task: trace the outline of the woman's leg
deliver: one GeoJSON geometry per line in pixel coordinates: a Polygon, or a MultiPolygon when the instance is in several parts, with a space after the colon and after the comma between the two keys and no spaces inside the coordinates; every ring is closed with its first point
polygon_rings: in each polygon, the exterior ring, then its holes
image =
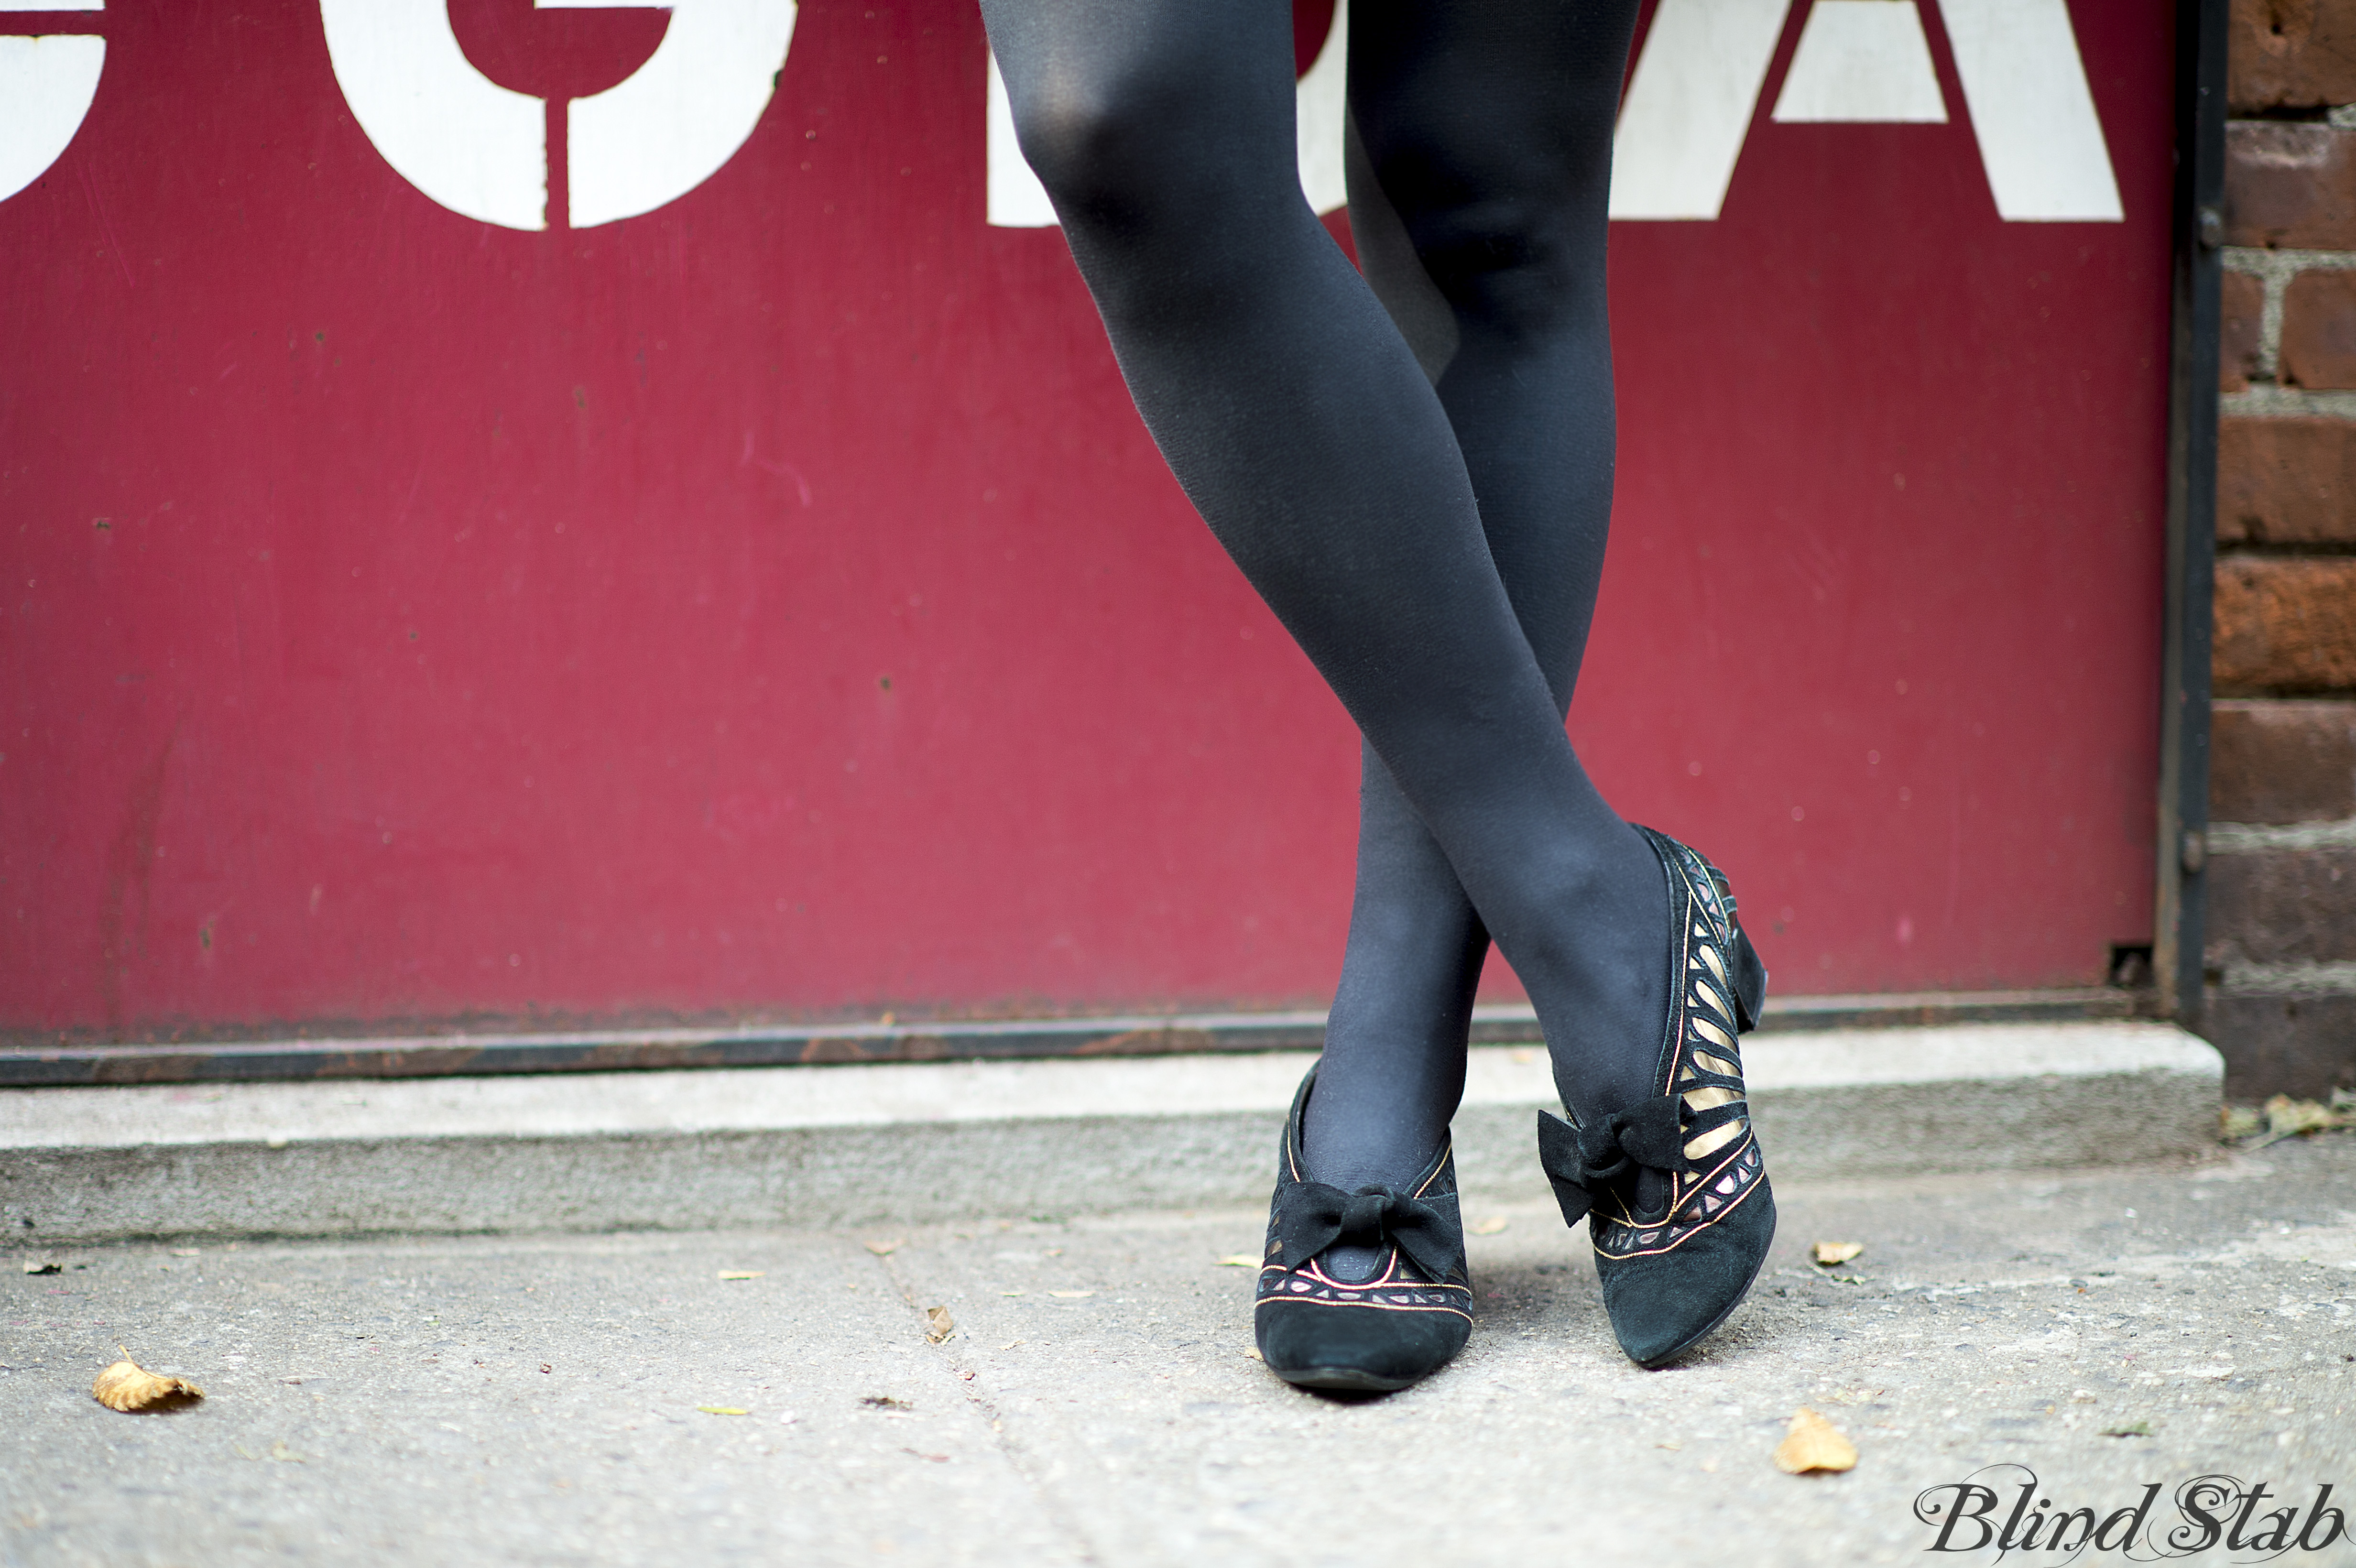
{"type": "MultiPolygon", "coordinates": [[[[1050,193],[1147,426],[1206,522],[1344,704],[1530,991],[1577,1112],[1622,1105],[1654,1062],[1665,993],[1662,875],[1650,849],[1596,794],[1564,737],[1557,699],[1501,576],[1448,411],[1390,317],[1306,208],[1294,172],[1290,11],[1270,0],[983,0],[1024,151],[1050,193]]],[[[1466,295],[1540,309],[1541,279],[1481,278],[1475,266],[1463,275],[1466,295]]],[[[1478,360],[1493,348],[1477,330],[1457,347],[1478,360]]],[[[1497,462],[1547,462],[1505,443],[1497,462]]]]}
{"type": "MultiPolygon", "coordinates": [[[[1559,710],[1570,703],[1601,575],[1612,496],[1613,420],[1603,260],[1612,131],[1635,6],[1633,0],[1462,5],[1442,0],[1355,0],[1351,19],[1350,212],[1361,270],[1434,382],[1466,463],[1493,560],[1559,710]]],[[[1436,1148],[1462,1095],[1465,1031],[1489,938],[1451,868],[1371,747],[1364,750],[1358,875],[1349,946],[1306,1128],[1306,1152],[1318,1175],[1339,1186],[1404,1179],[1436,1148]]],[[[1554,1055],[1565,1091],[1622,1104],[1646,1092],[1651,1055],[1626,1051],[1617,1026],[1599,1019],[1554,1055]]],[[[1587,917],[1655,929],[1665,916],[1660,880],[1650,876],[1587,917]]]]}

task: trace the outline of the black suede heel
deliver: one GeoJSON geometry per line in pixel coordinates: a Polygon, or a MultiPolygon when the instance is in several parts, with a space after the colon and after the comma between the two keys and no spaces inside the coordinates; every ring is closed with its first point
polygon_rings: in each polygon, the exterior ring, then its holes
{"type": "Polygon", "coordinates": [[[1304,1179],[1301,1154],[1302,1115],[1316,1077],[1313,1066],[1297,1092],[1280,1144],[1279,1171],[1255,1307],[1256,1340],[1264,1363],[1280,1377],[1303,1387],[1348,1392],[1391,1392],[1407,1387],[1442,1365],[1462,1348],[1469,1336],[1472,1297],[1451,1147],[1447,1144],[1406,1189],[1369,1186],[1349,1192],[1304,1179]],[[1320,1261],[1335,1245],[1377,1248],[1376,1266],[1363,1282],[1337,1278],[1320,1261]]]}
{"type": "Polygon", "coordinates": [[[1764,1000],[1767,974],[1737,920],[1736,904],[1724,878],[1697,853],[1664,835],[1640,827],[1662,861],[1670,886],[1670,998],[1653,1099],[1587,1128],[1539,1113],[1540,1157],[1569,1224],[1586,1216],[1607,1311],[1623,1350],[1641,1366],[1658,1367],[1677,1358],[1721,1325],[1746,1295],[1766,1256],[1775,1228],[1774,1203],[1747,1108],[1737,1036],[1755,1027],[1764,1000]],[[1645,1184],[1640,1167],[1660,1174],[1645,1184]]]}

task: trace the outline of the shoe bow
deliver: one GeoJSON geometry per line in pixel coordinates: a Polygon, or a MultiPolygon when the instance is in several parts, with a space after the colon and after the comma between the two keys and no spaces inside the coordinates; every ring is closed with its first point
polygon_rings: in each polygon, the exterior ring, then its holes
{"type": "Polygon", "coordinates": [[[1300,1266],[1338,1242],[1372,1246],[1393,1243],[1435,1284],[1447,1279],[1458,1248],[1446,1218],[1437,1207],[1381,1186],[1364,1186],[1352,1192],[1322,1183],[1303,1181],[1286,1194],[1275,1226],[1280,1250],[1276,1260],[1288,1269],[1300,1266]]]}
{"type": "Polygon", "coordinates": [[[1574,1226],[1611,1186],[1640,1166],[1676,1174],[1693,1168],[1684,1153],[1678,1097],[1660,1096],[1646,1100],[1633,1110],[1613,1113],[1592,1126],[1572,1125],[1541,1111],[1538,1120],[1538,1142],[1541,1165],[1552,1185],[1567,1223],[1574,1226]]]}

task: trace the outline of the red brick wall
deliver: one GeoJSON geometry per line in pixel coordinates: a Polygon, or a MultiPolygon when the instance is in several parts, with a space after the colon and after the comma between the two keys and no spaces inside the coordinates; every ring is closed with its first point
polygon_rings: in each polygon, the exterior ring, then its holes
{"type": "Polygon", "coordinates": [[[2207,1030],[2229,1061],[2229,1093],[2238,1099],[2356,1084],[2356,0],[2233,0],[2231,35],[2221,443],[2209,880],[2207,1030]]]}

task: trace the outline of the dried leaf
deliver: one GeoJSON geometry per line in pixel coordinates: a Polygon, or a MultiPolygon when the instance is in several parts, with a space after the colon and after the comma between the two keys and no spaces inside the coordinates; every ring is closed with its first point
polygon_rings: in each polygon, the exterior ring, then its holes
{"type": "Polygon", "coordinates": [[[2356,1115],[2342,1114],[2337,1093],[2331,1106],[2314,1100],[2294,1100],[2285,1093],[2268,1099],[2262,1110],[2229,1106],[2222,1114],[2223,1138],[2230,1142],[2238,1140],[2244,1150],[2261,1149],[2289,1137],[2356,1124],[2356,1115]]]}
{"type": "Polygon", "coordinates": [[[1510,1223],[1509,1218],[1505,1216],[1493,1216],[1478,1222],[1471,1227],[1472,1233],[1478,1235],[1494,1235],[1505,1231],[1510,1223]]]}
{"type": "Polygon", "coordinates": [[[696,1409],[701,1413],[726,1416],[742,1416],[750,1414],[748,1410],[739,1407],[697,1406],[696,1409]]]}
{"type": "Polygon", "coordinates": [[[935,1306],[926,1308],[926,1316],[929,1326],[926,1336],[928,1341],[935,1344],[943,1343],[955,1333],[955,1324],[952,1317],[945,1306],[935,1306]]]}
{"type": "Polygon", "coordinates": [[[914,1409],[912,1403],[886,1394],[862,1397],[862,1405],[886,1411],[905,1411],[914,1409]]]}
{"type": "Polygon", "coordinates": [[[1256,1360],[1265,1360],[1262,1353],[1256,1348],[1247,1348],[1241,1352],[1246,1356],[1256,1360]]]}
{"type": "Polygon", "coordinates": [[[1821,1266],[1835,1266],[1856,1258],[1865,1250],[1863,1243],[1851,1242],[1819,1242],[1814,1243],[1813,1255],[1815,1263],[1821,1266]]]}
{"type": "Polygon", "coordinates": [[[1672,1451],[1681,1451],[1684,1445],[1680,1440],[1670,1439],[1659,1442],[1655,1445],[1656,1448],[1672,1451]]]}
{"type": "Polygon", "coordinates": [[[1235,1253],[1223,1256],[1216,1260],[1217,1266],[1226,1266],[1257,1268],[1261,1264],[1262,1259],[1257,1255],[1246,1253],[1235,1253]]]}
{"type": "Polygon", "coordinates": [[[1094,1290],[1052,1290],[1047,1293],[1050,1296],[1061,1299],[1074,1299],[1088,1297],[1096,1294],[1094,1290]]]}
{"type": "Polygon", "coordinates": [[[2327,1106],[2314,1100],[2293,1100],[2286,1094],[2277,1094],[2266,1102],[2265,1109],[2269,1135],[2278,1137],[2329,1129],[2341,1125],[2342,1118],[2327,1106]]]}
{"type": "Polygon", "coordinates": [[[62,1273],[62,1264],[52,1261],[38,1261],[27,1260],[23,1266],[24,1275],[56,1275],[62,1273]]]}
{"type": "Polygon", "coordinates": [[[1773,1453],[1773,1464],[1785,1473],[1796,1475],[1816,1470],[1840,1472],[1853,1468],[1859,1457],[1854,1445],[1824,1417],[1808,1407],[1801,1407],[1791,1419],[1785,1437],[1773,1453]]]}
{"type": "Polygon", "coordinates": [[[720,1271],[716,1276],[723,1281],[738,1281],[756,1279],[765,1276],[766,1271],[720,1271]]]}
{"type": "Polygon", "coordinates": [[[272,1459],[283,1462],[308,1463],[305,1456],[291,1449],[282,1439],[273,1443],[270,1456],[272,1459]]]}
{"type": "Polygon", "coordinates": [[[863,1244],[868,1251],[880,1257],[888,1255],[904,1244],[902,1239],[876,1239],[864,1241],[863,1244]]]}
{"type": "Polygon", "coordinates": [[[161,1377],[145,1371],[130,1359],[126,1349],[122,1359],[101,1372],[92,1384],[92,1397],[111,1409],[125,1413],[174,1406],[180,1403],[202,1399],[202,1391],[194,1384],[177,1377],[161,1377]]]}

